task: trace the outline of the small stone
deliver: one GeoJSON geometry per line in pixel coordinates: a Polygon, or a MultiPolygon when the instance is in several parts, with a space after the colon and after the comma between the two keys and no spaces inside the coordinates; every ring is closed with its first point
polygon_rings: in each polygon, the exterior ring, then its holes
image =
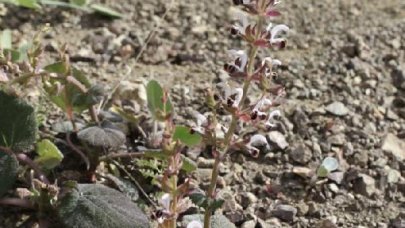
{"type": "Polygon", "coordinates": [[[365,167],[367,165],[368,161],[368,151],[366,150],[362,150],[354,154],[354,160],[355,164],[360,165],[358,166],[365,167]]]}
{"type": "Polygon", "coordinates": [[[252,220],[244,222],[241,226],[241,228],[255,228],[256,226],[256,221],[252,220]]]}
{"type": "Polygon", "coordinates": [[[394,112],[390,109],[386,109],[385,116],[388,120],[390,120],[394,121],[399,119],[399,116],[394,112]]]}
{"type": "Polygon", "coordinates": [[[333,181],[338,184],[341,184],[344,178],[344,172],[333,172],[328,174],[328,179],[332,180],[333,181]]]}
{"type": "Polygon", "coordinates": [[[248,206],[257,202],[258,200],[258,199],[254,194],[250,192],[246,192],[246,193],[242,195],[242,206],[248,206]]]}
{"type": "Polygon", "coordinates": [[[308,178],[313,176],[314,175],[314,171],[312,169],[305,167],[301,167],[295,166],[297,167],[293,167],[292,172],[293,173],[305,178],[308,178]]]}
{"type": "Polygon", "coordinates": [[[197,166],[200,168],[212,168],[215,162],[215,159],[206,159],[203,157],[198,157],[197,162],[197,166]]]}
{"type": "Polygon", "coordinates": [[[224,204],[223,204],[222,208],[224,212],[230,212],[244,209],[242,207],[242,206],[237,203],[235,199],[234,195],[230,190],[224,189],[218,193],[218,198],[224,200],[224,204]]]}
{"type": "Polygon", "coordinates": [[[289,205],[281,204],[279,206],[278,204],[272,212],[274,216],[278,218],[287,222],[292,222],[294,219],[297,213],[297,209],[294,207],[289,205]]]}
{"type": "Polygon", "coordinates": [[[284,150],[289,146],[288,142],[286,140],[285,136],[281,133],[278,131],[270,131],[268,134],[269,141],[275,144],[279,149],[284,150]]]}
{"type": "Polygon", "coordinates": [[[339,102],[334,102],[325,107],[325,110],[331,114],[338,116],[344,116],[348,114],[349,112],[349,111],[343,103],[339,102]]]}
{"type": "Polygon", "coordinates": [[[391,133],[389,133],[385,138],[383,141],[381,149],[385,151],[390,153],[394,156],[399,160],[401,161],[405,159],[405,141],[398,138],[398,137],[391,133]]]}
{"type": "Polygon", "coordinates": [[[333,135],[328,138],[328,142],[329,141],[331,145],[337,146],[341,146],[345,144],[346,142],[346,136],[343,134],[335,134],[337,135],[333,135]]]}
{"type": "Polygon", "coordinates": [[[364,195],[368,197],[372,196],[376,191],[375,182],[374,178],[365,174],[359,174],[359,177],[356,182],[355,182],[353,187],[355,192],[364,195]]]}
{"type": "Polygon", "coordinates": [[[297,215],[299,216],[303,216],[307,214],[309,209],[309,207],[305,202],[301,202],[296,205],[297,207],[297,215]]]}
{"type": "Polygon", "coordinates": [[[317,224],[317,226],[315,227],[320,228],[338,228],[338,226],[330,219],[325,219],[321,221],[317,224]]]}
{"type": "Polygon", "coordinates": [[[389,169],[389,170],[387,174],[387,182],[390,183],[397,183],[399,180],[401,176],[401,173],[397,170],[393,169],[389,169]]]}
{"type": "Polygon", "coordinates": [[[334,193],[338,193],[339,191],[339,187],[334,183],[330,183],[332,184],[328,184],[328,186],[329,190],[333,192],[334,193]]]}
{"type": "Polygon", "coordinates": [[[289,154],[291,159],[296,162],[300,164],[304,164],[308,163],[311,159],[312,157],[312,153],[309,148],[307,148],[304,144],[300,144],[294,149],[289,154]]]}

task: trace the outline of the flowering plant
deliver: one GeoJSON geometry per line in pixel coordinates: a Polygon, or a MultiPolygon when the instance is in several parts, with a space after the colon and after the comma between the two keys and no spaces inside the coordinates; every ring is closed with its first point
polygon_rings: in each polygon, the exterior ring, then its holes
{"type": "MultiPolygon", "coordinates": [[[[209,113],[202,114],[195,111],[193,114],[195,118],[195,123],[191,129],[190,134],[201,136],[203,144],[208,145],[212,148],[212,154],[215,159],[210,184],[206,194],[194,193],[189,196],[194,203],[205,208],[204,221],[204,228],[210,227],[210,219],[214,211],[222,205],[221,201],[216,198],[216,190],[219,167],[229,150],[244,150],[249,152],[252,156],[257,157],[262,146],[269,147],[266,137],[260,134],[255,134],[248,138],[238,136],[245,123],[253,124],[257,129],[268,130],[274,127],[277,119],[281,115],[280,111],[275,109],[281,102],[285,94],[283,86],[274,82],[277,75],[274,71],[274,67],[281,65],[281,61],[268,56],[259,61],[258,54],[260,49],[283,49],[286,45],[286,39],[281,35],[290,29],[284,24],[274,25],[267,21],[281,14],[277,9],[280,0],[233,0],[235,5],[240,6],[241,11],[237,14],[239,21],[231,27],[230,32],[235,37],[239,37],[247,43],[247,50],[230,50],[229,54],[233,60],[224,65],[224,70],[229,76],[229,81],[222,82],[218,85],[220,89],[217,100],[211,90],[207,92],[207,104],[210,109],[209,113]],[[232,117],[229,125],[220,124],[217,116],[218,110],[224,110],[232,117]],[[249,90],[252,84],[256,84],[262,90],[259,97],[248,99],[249,90]],[[231,85],[231,81],[240,81],[241,78],[244,83],[241,87],[231,85]],[[253,17],[254,21],[249,21],[248,17],[253,17]]],[[[179,211],[173,204],[177,203],[179,198],[174,199],[169,190],[168,194],[163,195],[162,199],[164,210],[176,218],[179,211]]],[[[202,227],[201,221],[194,221],[188,225],[194,227],[202,227]]],[[[177,155],[173,155],[173,165],[179,160],[177,155]]],[[[176,227],[174,222],[172,226],[162,226],[165,227],[176,227]]],[[[181,188],[186,189],[183,183],[181,188]]]]}

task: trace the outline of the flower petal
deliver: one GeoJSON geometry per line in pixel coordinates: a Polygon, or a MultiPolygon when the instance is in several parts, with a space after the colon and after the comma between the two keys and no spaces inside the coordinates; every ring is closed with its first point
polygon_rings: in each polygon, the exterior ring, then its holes
{"type": "Polygon", "coordinates": [[[170,210],[171,197],[169,193],[165,193],[165,194],[161,196],[163,197],[161,197],[159,202],[161,206],[163,206],[164,209],[169,210],[170,210]]]}
{"type": "Polygon", "coordinates": [[[286,40],[282,39],[284,38],[277,38],[277,35],[281,32],[287,32],[289,31],[289,27],[283,24],[282,24],[274,26],[271,30],[271,34],[270,43],[278,43],[286,40]]]}

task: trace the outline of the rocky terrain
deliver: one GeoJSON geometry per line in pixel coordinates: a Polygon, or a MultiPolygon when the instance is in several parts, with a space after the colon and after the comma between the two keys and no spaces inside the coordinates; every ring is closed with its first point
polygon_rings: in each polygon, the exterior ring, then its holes
{"type": "MultiPolygon", "coordinates": [[[[400,0],[317,1],[283,0],[281,14],[277,22],[287,24],[290,28],[287,48],[283,51],[263,53],[280,59],[283,63],[279,70],[280,79],[286,87],[287,96],[282,108],[283,116],[277,129],[267,134],[269,140],[273,145],[270,151],[265,151],[256,159],[237,153],[231,154],[220,170],[221,196],[226,200],[222,212],[236,225],[243,228],[264,227],[393,227],[400,228],[405,227],[405,3],[400,0]],[[310,178],[325,156],[334,156],[340,159],[340,169],[327,179],[316,182],[310,178]]],[[[175,1],[166,15],[170,2],[157,0],[122,0],[105,2],[111,7],[124,14],[124,19],[110,20],[98,16],[70,10],[47,8],[41,12],[1,5],[0,29],[12,29],[15,42],[27,40],[45,23],[50,23],[52,28],[45,36],[46,50],[51,58],[56,57],[57,46],[62,43],[68,44],[72,62],[111,90],[114,84],[123,80],[135,82],[155,78],[167,88],[171,88],[172,98],[177,108],[177,121],[186,122],[190,120],[189,109],[205,110],[202,92],[205,88],[211,88],[214,82],[223,80],[221,69],[227,58],[226,50],[243,47],[243,43],[229,36],[228,29],[232,22],[233,1],[175,1]],[[159,25],[144,52],[136,62],[136,57],[155,24],[159,25]]],[[[195,177],[203,187],[208,183],[212,158],[204,153],[197,157],[190,153],[190,157],[196,160],[200,168],[195,177]]]]}

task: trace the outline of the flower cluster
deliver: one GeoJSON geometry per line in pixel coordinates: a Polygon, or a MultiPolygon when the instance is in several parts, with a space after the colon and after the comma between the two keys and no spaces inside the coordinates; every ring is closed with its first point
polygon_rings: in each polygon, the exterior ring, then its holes
{"type": "MultiPolygon", "coordinates": [[[[281,102],[285,95],[285,91],[282,85],[276,83],[277,74],[274,72],[274,68],[282,64],[280,60],[270,57],[266,57],[261,60],[257,60],[256,56],[259,49],[270,48],[284,48],[286,45],[286,40],[282,35],[290,30],[285,24],[274,25],[266,20],[280,15],[276,8],[280,1],[270,0],[234,0],[234,4],[241,6],[242,10],[237,13],[238,21],[232,26],[230,31],[232,35],[239,37],[249,44],[250,50],[229,50],[229,55],[232,60],[224,65],[224,70],[230,77],[230,79],[242,79],[245,83],[243,87],[232,87],[229,82],[221,82],[218,86],[221,91],[219,104],[215,107],[221,107],[238,120],[250,123],[256,126],[262,125],[264,129],[269,129],[276,126],[275,121],[282,113],[278,110],[274,110],[281,102]],[[259,98],[253,100],[250,104],[246,104],[245,100],[247,96],[248,88],[251,83],[255,83],[261,88],[262,92],[259,98]],[[257,17],[256,22],[249,22],[248,17],[249,15],[257,17]]],[[[240,149],[246,149],[256,156],[258,151],[255,145],[268,145],[264,137],[260,135],[253,135],[249,141],[244,140],[240,140],[232,134],[228,134],[231,135],[230,142],[228,149],[234,146],[240,149]]],[[[213,128],[206,116],[199,113],[193,113],[197,120],[193,130],[203,135],[207,139],[208,143],[216,144],[216,141],[212,142],[212,135],[208,136],[208,128],[213,128]]],[[[217,123],[220,127],[215,127],[218,131],[228,130],[228,128],[217,123]]]]}

